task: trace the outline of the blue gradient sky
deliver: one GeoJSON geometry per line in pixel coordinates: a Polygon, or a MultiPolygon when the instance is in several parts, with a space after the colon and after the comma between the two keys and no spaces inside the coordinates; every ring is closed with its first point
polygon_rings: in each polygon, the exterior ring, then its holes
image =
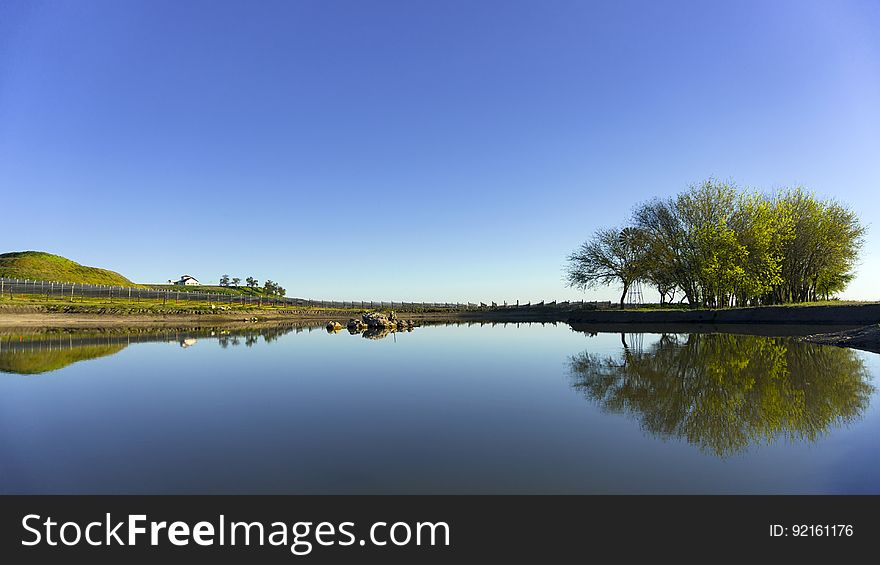
{"type": "Polygon", "coordinates": [[[880,3],[876,2],[527,2],[211,2],[109,1],[51,2],[3,0],[0,14],[0,249],[45,249],[87,264],[111,268],[141,282],[163,281],[186,272],[213,282],[223,273],[278,280],[292,296],[384,300],[525,300],[616,297],[617,289],[582,294],[563,286],[564,257],[598,227],[625,221],[634,203],[675,192],[710,175],[767,190],[799,184],[853,205],[870,229],[859,276],[844,297],[880,300],[880,235],[880,3]]]}

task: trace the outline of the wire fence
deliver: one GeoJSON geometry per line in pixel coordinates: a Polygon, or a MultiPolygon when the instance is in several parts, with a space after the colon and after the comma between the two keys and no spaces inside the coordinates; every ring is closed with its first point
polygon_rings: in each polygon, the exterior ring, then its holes
{"type": "Polygon", "coordinates": [[[225,293],[188,290],[183,286],[176,288],[126,287],[52,281],[0,278],[0,299],[15,300],[16,296],[63,299],[73,303],[86,301],[86,299],[101,299],[111,303],[120,302],[161,301],[163,305],[185,302],[197,302],[221,305],[231,305],[269,307],[352,309],[433,310],[528,309],[601,309],[610,308],[611,302],[566,301],[558,302],[519,303],[495,302],[490,303],[379,301],[344,301],[320,300],[273,296],[258,296],[231,292],[225,293]]]}

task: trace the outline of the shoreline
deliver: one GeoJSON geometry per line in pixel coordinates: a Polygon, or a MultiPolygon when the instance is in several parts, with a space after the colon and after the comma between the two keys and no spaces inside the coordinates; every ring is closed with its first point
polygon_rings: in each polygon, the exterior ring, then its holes
{"type": "MultiPolygon", "coordinates": [[[[728,333],[797,338],[810,343],[852,348],[880,354],[880,304],[857,305],[747,308],[724,310],[634,310],[630,311],[484,310],[433,312],[399,312],[399,316],[421,325],[465,323],[566,323],[575,331],[586,333],[728,333]]],[[[0,308],[0,333],[15,333],[23,330],[58,331],[72,330],[125,331],[222,329],[227,330],[261,329],[289,325],[321,326],[332,320],[344,324],[349,318],[361,316],[363,310],[250,310],[184,313],[57,312],[48,307],[31,304],[0,308]]]]}
{"type": "Polygon", "coordinates": [[[681,324],[767,324],[790,325],[847,325],[854,326],[880,323],[880,303],[865,303],[867,304],[766,306],[745,308],[676,310],[646,310],[618,311],[602,310],[573,313],[568,322],[580,324],[598,323],[681,324]]]}
{"type": "Polygon", "coordinates": [[[880,324],[875,323],[867,326],[835,332],[814,334],[803,338],[807,342],[823,345],[830,345],[840,347],[844,347],[866,351],[873,353],[880,354],[880,324]]]}
{"type": "MultiPolygon", "coordinates": [[[[575,310],[541,309],[519,310],[513,309],[398,312],[399,317],[419,322],[548,322],[567,323],[575,327],[588,327],[592,325],[619,325],[623,329],[632,325],[664,326],[761,325],[784,326],[862,326],[880,323],[880,303],[842,305],[778,306],[713,310],[575,310]]],[[[59,311],[53,307],[34,304],[8,305],[0,306],[0,327],[92,327],[202,325],[309,321],[318,322],[337,321],[344,324],[349,318],[361,316],[366,310],[312,309],[255,309],[209,312],[129,312],[104,308],[87,309],[71,312],[59,311]]]]}

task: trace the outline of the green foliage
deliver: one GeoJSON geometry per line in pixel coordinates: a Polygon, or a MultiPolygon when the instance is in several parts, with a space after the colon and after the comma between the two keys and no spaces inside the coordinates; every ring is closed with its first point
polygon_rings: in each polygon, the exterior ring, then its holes
{"type": "Polygon", "coordinates": [[[140,287],[119,273],[103,269],[84,266],[64,257],[43,252],[31,251],[0,254],[0,277],[10,278],[91,284],[131,287],[140,287]]]}
{"type": "Polygon", "coordinates": [[[672,198],[645,203],[635,209],[631,226],[615,232],[629,231],[638,242],[639,258],[627,260],[626,276],[621,276],[622,269],[609,269],[607,258],[625,258],[606,243],[606,231],[599,231],[594,238],[569,258],[568,284],[582,288],[602,284],[623,283],[624,290],[637,279],[656,286],[662,301],[681,290],[690,306],[724,307],[826,300],[844,289],[852,278],[865,233],[856,214],[839,203],[819,200],[801,189],[786,190],[772,197],[740,190],[731,184],[710,179],[672,198]]]}
{"type": "Polygon", "coordinates": [[[793,226],[791,236],[782,242],[782,273],[783,283],[773,290],[772,299],[776,302],[798,302],[825,299],[843,290],[853,277],[853,270],[857,263],[859,252],[864,243],[865,228],[861,226],[856,214],[839,203],[832,201],[819,201],[812,195],[798,188],[777,194],[774,202],[778,209],[789,218],[793,226]]]}
{"type": "Polygon", "coordinates": [[[263,293],[267,296],[275,296],[282,297],[286,295],[286,290],[277,283],[270,280],[266,280],[263,289],[263,293]]]}

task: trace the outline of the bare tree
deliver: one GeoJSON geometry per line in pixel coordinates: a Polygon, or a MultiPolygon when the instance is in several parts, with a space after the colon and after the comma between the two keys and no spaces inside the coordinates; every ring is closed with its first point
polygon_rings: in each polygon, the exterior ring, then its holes
{"type": "Polygon", "coordinates": [[[611,228],[597,231],[592,240],[584,243],[580,249],[568,256],[567,281],[570,286],[584,290],[595,287],[616,284],[622,284],[622,293],[620,299],[620,308],[623,309],[626,295],[631,285],[644,276],[647,242],[642,233],[634,228],[611,228]]]}

